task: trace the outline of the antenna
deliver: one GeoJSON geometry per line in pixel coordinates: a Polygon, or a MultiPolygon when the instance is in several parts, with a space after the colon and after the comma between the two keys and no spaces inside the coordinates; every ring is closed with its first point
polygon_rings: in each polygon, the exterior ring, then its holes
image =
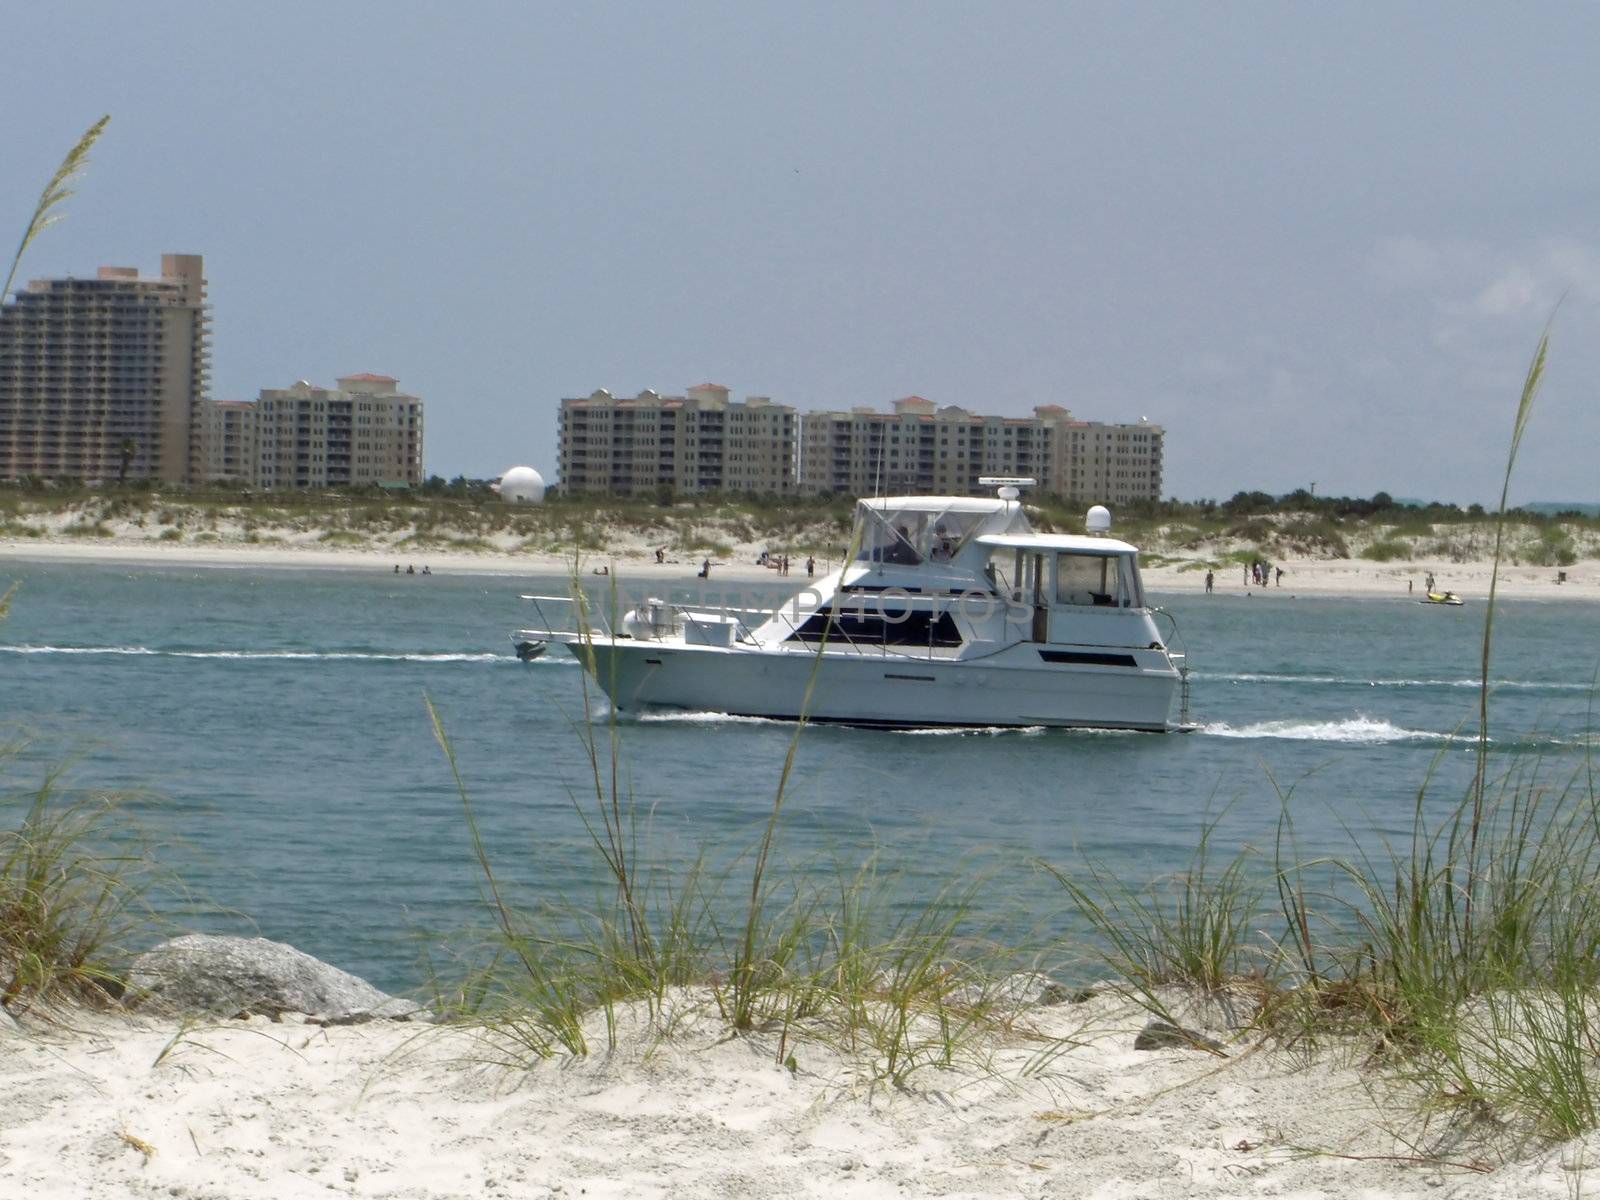
{"type": "Polygon", "coordinates": [[[978,479],[979,485],[985,487],[996,487],[998,498],[1008,502],[1017,500],[1023,487],[1035,486],[1037,481],[1033,478],[1023,477],[983,476],[978,479]]]}

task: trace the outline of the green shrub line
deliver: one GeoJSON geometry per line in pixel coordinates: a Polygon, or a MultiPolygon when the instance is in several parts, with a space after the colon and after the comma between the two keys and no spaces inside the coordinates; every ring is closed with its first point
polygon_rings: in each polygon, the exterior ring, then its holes
{"type": "MultiPolygon", "coordinates": [[[[43,521],[50,521],[70,536],[107,536],[112,522],[131,523],[130,535],[159,541],[161,526],[262,542],[310,539],[326,544],[395,551],[434,549],[479,553],[604,551],[624,537],[688,556],[729,557],[741,546],[835,559],[849,534],[853,501],[848,497],[714,495],[655,499],[556,495],[540,506],[509,506],[485,489],[453,484],[397,495],[345,490],[274,493],[156,489],[141,485],[95,487],[22,481],[0,485],[0,536],[44,537],[43,521]]],[[[1400,505],[1381,494],[1369,500],[1242,492],[1227,501],[1128,503],[1116,513],[1118,534],[1142,547],[1152,562],[1211,566],[1226,561],[1356,558],[1379,562],[1430,560],[1459,562],[1487,558],[1499,518],[1478,506],[1400,505]]],[[[1600,516],[1509,510],[1505,515],[1505,557],[1513,563],[1551,568],[1600,557],[1600,516]]],[[[1084,505],[1057,497],[1030,493],[1026,505],[1041,531],[1081,531],[1084,505]]]]}

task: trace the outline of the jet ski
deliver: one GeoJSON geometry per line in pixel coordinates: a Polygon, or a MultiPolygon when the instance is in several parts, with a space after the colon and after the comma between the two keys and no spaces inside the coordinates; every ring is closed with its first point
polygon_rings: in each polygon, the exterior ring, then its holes
{"type": "Polygon", "coordinates": [[[1426,598],[1419,600],[1418,603],[1451,606],[1462,606],[1465,602],[1453,592],[1445,591],[1441,592],[1435,591],[1426,593],[1426,598]]]}

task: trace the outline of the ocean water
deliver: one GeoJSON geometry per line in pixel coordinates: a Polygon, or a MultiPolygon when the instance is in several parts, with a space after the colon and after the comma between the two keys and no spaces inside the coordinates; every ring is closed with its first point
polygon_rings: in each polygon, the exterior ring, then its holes
{"type": "MultiPolygon", "coordinates": [[[[564,592],[563,579],[180,567],[159,569],[10,562],[0,566],[0,586],[23,584],[0,631],[0,728],[32,739],[6,767],[5,791],[17,794],[65,762],[72,787],[130,790],[129,809],[163,837],[162,857],[188,888],[164,901],[179,926],[277,937],[393,990],[417,985],[422,945],[460,945],[484,918],[459,792],[427,717],[427,696],[450,734],[477,817],[503,879],[533,904],[600,888],[582,810],[592,811],[595,779],[584,748],[582,672],[561,651],[524,665],[512,656],[508,633],[530,617],[519,592],[564,592]]],[[[1278,588],[1252,596],[1161,594],[1191,654],[1193,734],[1170,736],[1058,731],[900,733],[817,727],[804,733],[782,826],[779,858],[789,870],[834,875],[872,858],[914,898],[955,879],[980,879],[976,902],[1030,936],[1060,928],[1063,896],[1038,863],[1074,870],[1091,860],[1134,880],[1181,868],[1209,819],[1223,842],[1270,844],[1285,801],[1306,856],[1407,837],[1420,788],[1432,814],[1460,800],[1474,770],[1483,603],[1450,610],[1397,599],[1305,599],[1278,588]]],[[[691,714],[619,721],[619,786],[635,805],[641,852],[677,873],[703,853],[712,873],[738,882],[767,815],[794,729],[781,723],[691,714]]],[[[1600,607],[1554,601],[1504,601],[1497,616],[1491,727],[1496,772],[1514,767],[1560,781],[1584,766],[1600,648],[1600,607]]]]}

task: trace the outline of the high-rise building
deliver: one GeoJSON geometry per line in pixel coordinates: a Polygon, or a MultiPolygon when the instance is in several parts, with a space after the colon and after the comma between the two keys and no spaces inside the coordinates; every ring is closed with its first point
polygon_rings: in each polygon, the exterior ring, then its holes
{"type": "Polygon", "coordinates": [[[1143,420],[1134,425],[1108,425],[1074,419],[1069,411],[1053,403],[1036,407],[1032,418],[979,415],[957,406],[940,407],[915,395],[895,402],[890,413],[859,406],[849,411],[812,411],[801,417],[800,490],[858,495],[893,494],[984,494],[980,479],[989,476],[1033,477],[1041,491],[1086,501],[1114,503],[1160,498],[1164,430],[1143,420]]]}
{"type": "Polygon", "coordinates": [[[564,491],[638,495],[666,489],[681,495],[720,492],[783,494],[793,491],[795,483],[796,413],[792,407],[773,404],[767,396],[751,396],[740,402],[730,402],[728,388],[710,383],[687,389],[685,395],[663,397],[648,389],[632,399],[617,399],[604,390],[561,402],[559,436],[559,481],[564,491]]]}
{"type": "Polygon", "coordinates": [[[101,267],[95,279],[35,279],[0,308],[0,478],[151,479],[179,485],[199,478],[203,469],[202,412],[209,372],[209,314],[201,255],[165,254],[159,278],[141,277],[135,268],[101,267]]]}
{"type": "Polygon", "coordinates": [[[245,486],[257,486],[259,482],[260,455],[256,403],[241,401],[208,401],[203,405],[204,421],[203,443],[205,465],[203,475],[205,482],[229,482],[245,486]]]}
{"type": "MultiPolygon", "coordinates": [[[[336,389],[319,388],[303,380],[286,389],[263,389],[253,407],[258,454],[254,484],[268,490],[399,483],[417,487],[423,480],[423,401],[399,391],[395,378],[370,373],[339,377],[336,389]]],[[[225,477],[225,443],[208,456],[213,477],[225,477]]],[[[212,427],[226,429],[226,415],[216,417],[212,427]]]]}

